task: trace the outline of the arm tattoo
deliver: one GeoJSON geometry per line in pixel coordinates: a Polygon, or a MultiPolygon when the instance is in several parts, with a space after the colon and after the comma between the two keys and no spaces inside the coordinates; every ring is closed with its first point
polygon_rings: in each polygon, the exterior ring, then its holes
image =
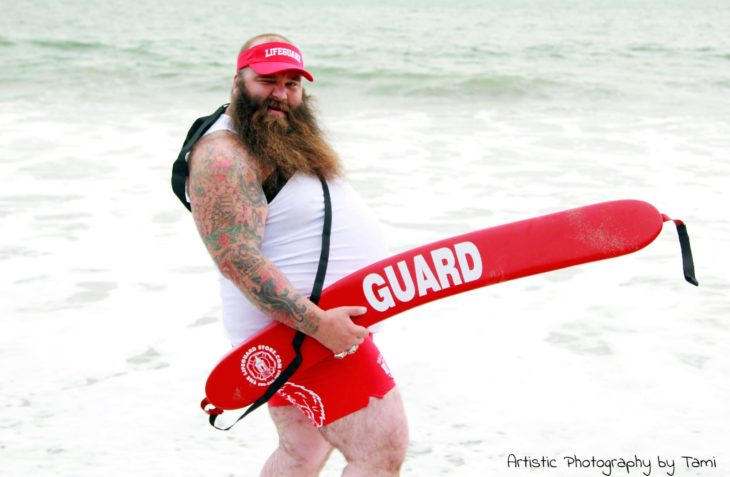
{"type": "Polygon", "coordinates": [[[272,318],[311,335],[318,331],[318,318],[315,308],[260,251],[266,219],[267,203],[258,174],[242,153],[234,154],[216,147],[209,147],[205,150],[195,151],[191,163],[189,185],[193,214],[198,230],[210,254],[224,276],[232,280],[251,302],[272,318]]]}

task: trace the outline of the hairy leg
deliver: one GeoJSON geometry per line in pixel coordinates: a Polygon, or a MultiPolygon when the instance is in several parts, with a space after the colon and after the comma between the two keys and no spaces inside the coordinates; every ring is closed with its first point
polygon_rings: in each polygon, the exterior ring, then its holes
{"type": "Polygon", "coordinates": [[[269,412],[276,426],[279,437],[279,446],[268,459],[261,473],[261,477],[317,477],[332,451],[332,447],[304,415],[294,406],[284,406],[282,407],[270,407],[269,412]]]}
{"type": "Polygon", "coordinates": [[[354,413],[344,417],[324,427],[320,431],[327,440],[344,455],[348,463],[342,475],[349,477],[397,477],[400,473],[400,468],[404,460],[408,444],[408,426],[400,394],[397,388],[393,388],[383,399],[371,398],[368,406],[354,413]]]}

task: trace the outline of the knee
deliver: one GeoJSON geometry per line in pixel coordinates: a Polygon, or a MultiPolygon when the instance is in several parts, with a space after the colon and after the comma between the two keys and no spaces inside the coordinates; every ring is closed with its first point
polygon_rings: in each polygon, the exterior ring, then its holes
{"type": "Polygon", "coordinates": [[[359,468],[370,469],[373,475],[398,475],[407,455],[409,443],[409,438],[407,425],[404,421],[401,425],[395,426],[386,433],[382,433],[377,436],[378,443],[370,448],[368,452],[362,452],[355,455],[345,455],[349,464],[359,468]]]}
{"type": "Polygon", "coordinates": [[[305,469],[309,472],[315,475],[324,465],[328,459],[333,449],[330,445],[323,442],[311,443],[301,443],[297,446],[285,442],[281,442],[277,450],[290,464],[298,468],[305,469]]]}
{"type": "Polygon", "coordinates": [[[406,457],[407,445],[396,447],[392,446],[378,451],[368,456],[359,455],[354,457],[349,456],[345,456],[347,463],[347,467],[351,469],[357,469],[364,475],[391,476],[400,475],[400,471],[406,457]]]}
{"type": "Polygon", "coordinates": [[[394,430],[384,445],[382,454],[383,458],[382,463],[384,468],[389,470],[396,471],[400,469],[406,457],[409,445],[409,437],[407,424],[405,422],[394,430]]]}
{"type": "Polygon", "coordinates": [[[265,466],[261,476],[298,476],[307,477],[319,475],[331,452],[332,448],[328,446],[307,446],[298,448],[288,445],[281,441],[279,446],[270,457],[265,466]]]}
{"type": "Polygon", "coordinates": [[[386,430],[384,436],[382,450],[382,454],[384,458],[384,464],[387,468],[394,469],[399,469],[405,460],[409,445],[409,432],[407,420],[404,412],[402,411],[392,415],[390,420],[391,426],[384,426],[386,430]]]}

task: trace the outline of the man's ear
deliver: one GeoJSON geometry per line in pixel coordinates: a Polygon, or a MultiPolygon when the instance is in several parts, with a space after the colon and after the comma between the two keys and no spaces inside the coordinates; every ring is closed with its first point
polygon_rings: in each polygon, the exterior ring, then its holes
{"type": "Polygon", "coordinates": [[[232,80],[231,91],[231,98],[237,96],[238,90],[238,73],[235,73],[232,80]]]}

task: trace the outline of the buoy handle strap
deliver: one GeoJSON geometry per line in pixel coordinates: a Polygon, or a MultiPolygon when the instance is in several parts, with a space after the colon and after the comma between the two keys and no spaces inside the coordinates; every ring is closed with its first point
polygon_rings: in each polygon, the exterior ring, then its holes
{"type": "Polygon", "coordinates": [[[694,263],[690,245],[690,242],[686,226],[683,221],[676,219],[672,219],[665,214],[662,214],[662,218],[664,222],[671,221],[675,223],[679,238],[682,256],[683,268],[684,276],[687,282],[696,286],[699,285],[695,275],[694,263]]]}

